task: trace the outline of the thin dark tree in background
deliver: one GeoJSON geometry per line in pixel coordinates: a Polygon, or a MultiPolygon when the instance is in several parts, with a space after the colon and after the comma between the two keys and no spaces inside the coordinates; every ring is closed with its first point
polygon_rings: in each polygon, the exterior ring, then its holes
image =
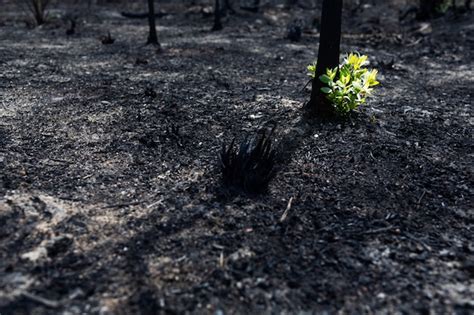
{"type": "Polygon", "coordinates": [[[221,21],[221,15],[220,4],[220,0],[215,0],[214,11],[214,24],[212,30],[212,31],[216,31],[224,29],[223,28],[221,21]]]}
{"type": "Polygon", "coordinates": [[[147,42],[147,46],[149,44],[160,46],[160,44],[158,40],[156,28],[155,19],[154,0],[148,0],[148,14],[149,30],[149,34],[147,42]]]}
{"type": "Polygon", "coordinates": [[[223,15],[225,16],[228,14],[226,13],[235,14],[235,11],[232,6],[230,2],[230,0],[223,0],[223,15]]]}
{"type": "Polygon", "coordinates": [[[342,14],[343,0],[324,0],[322,5],[320,38],[317,62],[316,75],[312,83],[312,90],[310,100],[308,104],[308,108],[311,114],[319,116],[328,116],[332,115],[334,111],[332,106],[327,100],[325,95],[321,90],[323,84],[319,79],[320,76],[326,73],[326,69],[338,67],[339,63],[342,14]]]}

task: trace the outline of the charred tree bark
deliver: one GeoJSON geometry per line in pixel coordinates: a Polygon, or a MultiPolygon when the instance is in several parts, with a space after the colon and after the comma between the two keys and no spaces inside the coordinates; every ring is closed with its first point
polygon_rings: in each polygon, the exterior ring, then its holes
{"type": "Polygon", "coordinates": [[[149,44],[160,46],[160,44],[158,40],[156,28],[155,19],[154,0],[148,0],[148,14],[149,30],[149,34],[147,42],[147,46],[149,44]]]}
{"type": "Polygon", "coordinates": [[[214,11],[214,24],[212,30],[213,31],[218,31],[223,29],[223,27],[221,21],[221,15],[220,4],[220,0],[215,0],[214,11]]]}
{"type": "Polygon", "coordinates": [[[336,68],[339,64],[341,32],[342,12],[343,0],[324,0],[322,8],[320,39],[317,62],[316,75],[312,82],[312,90],[310,100],[308,104],[308,108],[311,114],[319,116],[331,116],[334,112],[333,108],[327,100],[325,95],[321,90],[323,84],[318,78],[325,73],[328,68],[336,68]]]}

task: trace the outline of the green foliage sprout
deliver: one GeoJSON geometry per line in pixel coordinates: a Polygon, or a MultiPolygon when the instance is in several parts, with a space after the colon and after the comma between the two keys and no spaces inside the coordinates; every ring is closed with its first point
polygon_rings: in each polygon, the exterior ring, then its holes
{"type": "MultiPolygon", "coordinates": [[[[344,59],[341,65],[333,69],[327,69],[326,73],[318,78],[326,85],[321,90],[334,107],[337,114],[342,115],[346,115],[361,105],[365,103],[367,97],[371,95],[373,91],[373,87],[379,84],[377,77],[378,72],[375,68],[370,70],[364,67],[367,63],[368,56],[355,53],[350,53],[344,59]]],[[[316,62],[307,67],[308,75],[314,79],[316,75],[316,62]]]]}
{"type": "Polygon", "coordinates": [[[455,3],[452,3],[452,1],[446,0],[442,1],[440,1],[440,3],[436,5],[435,10],[437,13],[444,14],[448,11],[451,6],[455,6],[455,3]]]}

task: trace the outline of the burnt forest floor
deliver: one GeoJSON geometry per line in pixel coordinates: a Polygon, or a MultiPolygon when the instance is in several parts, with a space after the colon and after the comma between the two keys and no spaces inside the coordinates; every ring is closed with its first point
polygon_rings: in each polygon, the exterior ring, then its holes
{"type": "Polygon", "coordinates": [[[439,18],[426,24],[407,22],[401,25],[375,6],[371,15],[345,16],[342,50],[369,54],[372,67],[379,69],[381,85],[366,106],[348,120],[323,122],[303,119],[302,105],[309,97],[305,67],[316,58],[319,33],[306,29],[300,42],[285,40],[286,23],[296,16],[311,20],[308,11],[268,9],[262,14],[242,13],[225,21],[222,32],[208,32],[213,20],[189,10],[186,14],[173,14],[157,20],[162,52],[144,44],[147,32],[146,20],[124,19],[114,7],[97,7],[89,17],[80,18],[75,35],[65,36],[66,23],[61,18],[32,30],[12,18],[14,7],[7,7],[0,19],[0,314],[116,314],[193,313],[225,314],[242,313],[407,313],[468,314],[474,312],[474,278],[472,140],[473,65],[474,20],[471,14],[439,18]],[[223,143],[277,123],[276,143],[282,155],[276,178],[271,182],[268,193],[256,196],[232,195],[221,187],[217,156],[223,143]],[[99,38],[110,31],[116,42],[105,46],[99,38]],[[279,222],[286,208],[289,217],[279,222]]]}

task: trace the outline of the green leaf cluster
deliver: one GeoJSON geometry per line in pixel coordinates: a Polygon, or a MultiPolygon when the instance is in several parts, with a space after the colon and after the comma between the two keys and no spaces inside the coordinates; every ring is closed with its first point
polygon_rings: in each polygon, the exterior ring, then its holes
{"type": "Polygon", "coordinates": [[[455,8],[455,1],[454,3],[450,0],[446,0],[442,1],[438,1],[440,2],[435,6],[435,10],[437,13],[444,14],[448,11],[451,6],[454,6],[455,8]]]}
{"type": "MultiPolygon", "coordinates": [[[[319,77],[319,80],[325,84],[321,89],[333,106],[336,112],[340,115],[346,115],[353,110],[365,102],[367,97],[371,95],[373,91],[373,87],[379,84],[377,77],[378,71],[375,69],[368,69],[364,67],[367,63],[368,56],[355,53],[350,53],[344,59],[341,65],[333,69],[327,69],[325,74],[319,77]]],[[[308,75],[314,79],[316,75],[316,62],[307,67],[308,75]]]]}

